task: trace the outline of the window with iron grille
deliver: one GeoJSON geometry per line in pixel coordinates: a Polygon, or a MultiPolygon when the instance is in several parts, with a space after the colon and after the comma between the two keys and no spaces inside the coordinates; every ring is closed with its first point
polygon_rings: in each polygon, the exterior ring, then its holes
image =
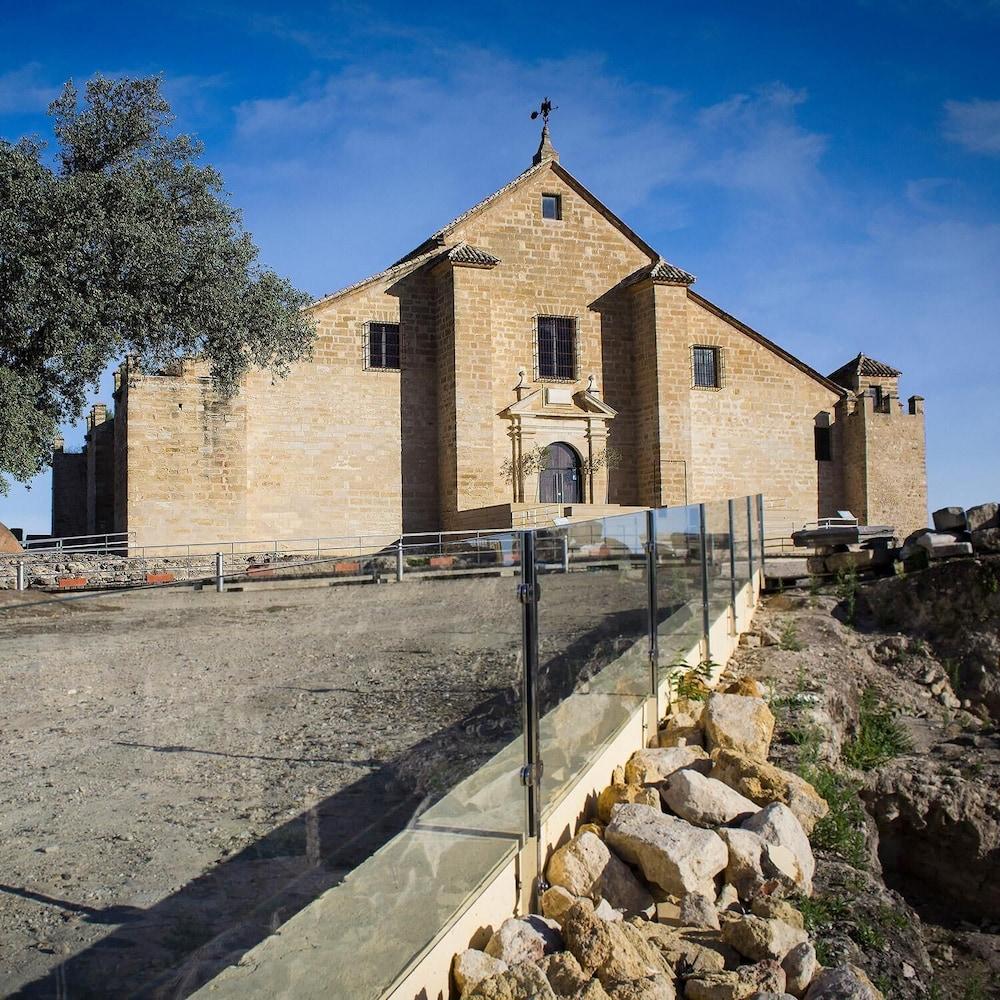
{"type": "Polygon", "coordinates": [[[692,350],[692,385],[697,388],[706,388],[717,389],[722,387],[721,351],[718,347],[694,346],[692,350]]]}
{"type": "Polygon", "coordinates": [[[818,461],[832,461],[832,436],[830,427],[816,426],[814,429],[815,453],[815,459],[818,461]]]}
{"type": "Polygon", "coordinates": [[[538,316],[537,321],[536,353],[537,357],[537,378],[544,379],[574,381],[576,377],[575,319],[566,317],[538,316]]]}
{"type": "Polygon", "coordinates": [[[385,370],[400,370],[400,328],[398,324],[370,322],[365,327],[365,365],[366,369],[385,370]]]}

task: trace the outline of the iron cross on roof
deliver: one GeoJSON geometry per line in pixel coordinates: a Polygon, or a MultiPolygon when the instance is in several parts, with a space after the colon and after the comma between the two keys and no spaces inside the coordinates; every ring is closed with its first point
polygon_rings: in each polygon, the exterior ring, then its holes
{"type": "Polygon", "coordinates": [[[544,124],[547,125],[549,116],[553,110],[558,110],[558,106],[554,106],[548,97],[544,97],[539,109],[532,111],[530,116],[533,121],[541,116],[544,124]]]}

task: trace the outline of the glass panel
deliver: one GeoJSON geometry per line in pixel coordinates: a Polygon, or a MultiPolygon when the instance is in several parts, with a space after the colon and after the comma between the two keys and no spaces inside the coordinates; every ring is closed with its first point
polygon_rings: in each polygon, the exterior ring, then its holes
{"type": "Polygon", "coordinates": [[[700,508],[696,505],[655,510],[655,526],[657,549],[657,590],[659,679],[663,681],[670,666],[683,660],[690,649],[698,644],[703,636],[702,574],[700,543],[700,508]]]}
{"type": "Polygon", "coordinates": [[[705,505],[707,556],[707,567],[709,586],[709,626],[711,627],[730,607],[732,594],[731,587],[732,575],[730,561],[731,540],[729,530],[729,510],[727,501],[715,501],[705,505]]]}
{"type": "MultiPolygon", "coordinates": [[[[225,562],[240,571],[216,594],[212,552],[125,561],[118,555],[60,557],[60,569],[46,576],[39,561],[28,575],[33,580],[67,577],[123,579],[132,571],[177,578],[143,590],[66,594],[0,591],[0,804],[0,866],[7,889],[0,894],[0,995],[70,996],[188,995],[298,914],[300,928],[315,919],[302,909],[325,892],[321,944],[288,960],[300,982],[335,972],[350,997],[376,998],[518,845],[525,827],[521,701],[521,609],[516,599],[519,552],[515,534],[445,538],[438,548],[455,562],[395,586],[397,547],[392,538],[310,542],[308,554],[291,542],[251,556],[234,542],[225,562]]],[[[280,934],[267,947],[295,951],[302,940],[280,934]]]]}
{"type": "Polygon", "coordinates": [[[733,545],[735,557],[735,575],[737,592],[750,580],[750,568],[749,561],[750,543],[748,511],[752,510],[749,497],[741,497],[733,501],[733,545]]]}
{"type": "Polygon", "coordinates": [[[646,517],[643,512],[567,525],[563,528],[538,532],[536,559],[541,588],[539,607],[539,677],[540,747],[544,770],[542,785],[542,815],[548,814],[577,775],[631,716],[651,690],[648,650],[648,611],[645,568],[646,517]]]}

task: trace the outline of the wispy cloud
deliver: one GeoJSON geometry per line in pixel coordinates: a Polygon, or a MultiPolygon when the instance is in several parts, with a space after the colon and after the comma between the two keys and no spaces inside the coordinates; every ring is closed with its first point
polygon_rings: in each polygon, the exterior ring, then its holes
{"type": "Polygon", "coordinates": [[[1000,100],[989,100],[976,99],[967,101],[946,101],[944,107],[945,114],[944,133],[947,139],[962,146],[971,152],[993,155],[1000,155],[1000,100]]]}
{"type": "Polygon", "coordinates": [[[59,93],[59,88],[44,78],[42,66],[38,63],[33,62],[0,75],[0,114],[31,114],[44,110],[59,93]]]}

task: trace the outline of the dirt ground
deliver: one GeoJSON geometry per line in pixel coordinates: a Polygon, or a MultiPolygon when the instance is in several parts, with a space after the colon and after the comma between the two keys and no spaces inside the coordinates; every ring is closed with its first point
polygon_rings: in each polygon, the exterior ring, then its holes
{"type": "MultiPolygon", "coordinates": [[[[57,601],[34,594],[0,594],[0,996],[71,998],[186,995],[392,837],[431,797],[507,743],[520,724],[520,612],[513,578],[493,577],[397,585],[271,589],[221,595],[173,590],[57,601]]],[[[644,629],[644,584],[627,572],[605,572],[547,578],[542,605],[542,661],[572,673],[573,650],[614,645],[644,629]]]]}

